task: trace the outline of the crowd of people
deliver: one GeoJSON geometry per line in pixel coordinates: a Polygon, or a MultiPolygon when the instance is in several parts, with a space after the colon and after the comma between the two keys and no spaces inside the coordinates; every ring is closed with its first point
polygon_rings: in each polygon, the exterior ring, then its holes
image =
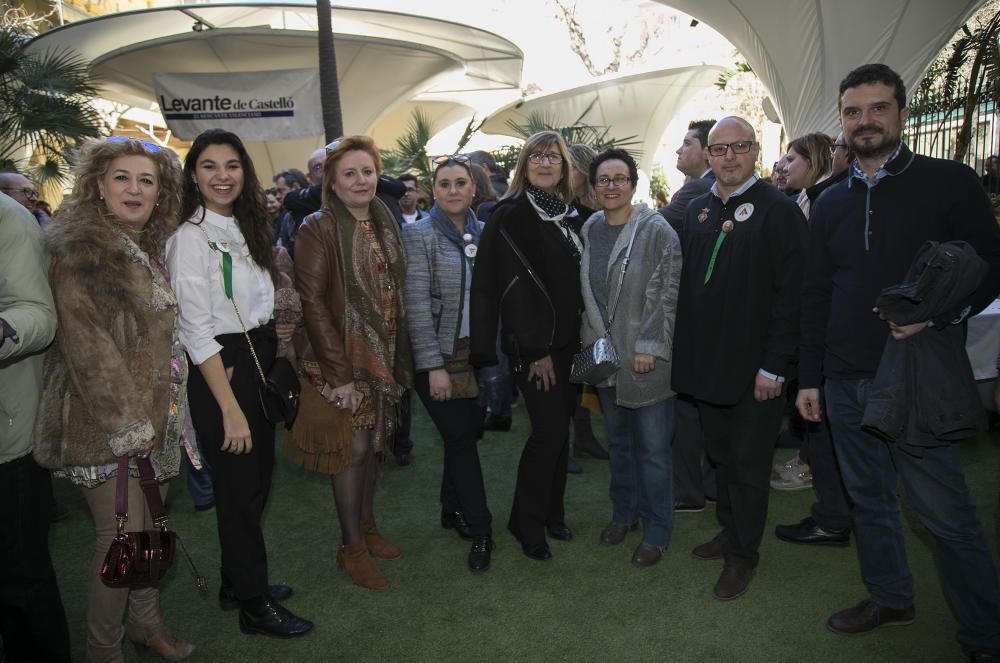
{"type": "Polygon", "coordinates": [[[566,144],[558,132],[542,131],[526,139],[509,179],[487,153],[444,155],[432,161],[429,210],[419,209],[420,181],[412,175],[388,178],[372,138],[346,136],[309,155],[305,172],[287,168],[264,189],[240,137],[218,128],[198,135],[183,161],[153,142],[117,137],[86,143],[75,161],[74,189],[45,228],[25,211],[35,192],[20,180],[0,179],[26,201],[0,195],[0,403],[8,420],[0,433],[0,492],[8,541],[0,565],[0,626],[7,661],[69,660],[69,635],[47,543],[52,474],[79,486],[95,524],[95,556],[88,572],[86,660],[120,662],[125,638],[169,661],[186,660],[196,649],[167,628],[156,589],[103,585],[99,569],[117,527],[116,492],[126,492],[130,530],[152,529],[138,467],[149,460],[161,497],[183,464],[217,518],[221,556],[218,601],[222,610],[236,610],[241,631],[286,638],[306,635],[314,625],[282,605],[294,589],[271,584],[262,524],[276,454],[276,427],[259,399],[259,386],[279,357],[293,361],[301,388],[299,411],[280,443],[291,463],[329,476],[342,536],[336,562],[359,587],[385,590],[391,583],[378,563],[404,555],[376,526],[374,499],[380,457],[411,463],[410,398],[415,393],[442,440],[441,524],[470,543],[466,565],[475,574],[490,569],[495,531],[477,446],[484,429],[510,430],[512,395],[521,397],[531,431],[521,452],[506,528],[529,560],[550,561],[549,539],[572,540],[565,498],[567,478],[580,454],[610,459],[609,519],[595,544],[613,546],[641,527],[632,565],[655,566],[669,548],[676,514],[715,504],[719,533],[690,552],[697,559],[722,562],[713,597],[728,602],[747,593],[759,561],[770,491],[816,487],[817,503],[800,523],[776,527],[778,538],[801,545],[847,545],[853,532],[869,597],[826,620],[833,633],[852,635],[914,622],[914,582],[906,563],[896,479],[935,541],[943,591],[959,625],[958,639],[970,661],[1000,660],[1000,581],[965,479],[956,440],[974,434],[979,413],[948,350],[964,337],[965,322],[1000,294],[1000,232],[981,180],[964,165],[914,155],[901,139],[908,112],[903,81],[885,65],[865,65],[849,73],[839,87],[840,136],[796,136],[769,183],[755,173],[761,148],[751,124],[737,116],[691,124],[676,155],[687,183],[659,211],[637,202],[638,166],[628,151],[566,144]],[[600,339],[610,340],[620,360],[607,377],[586,388],[605,418],[607,451],[593,437],[584,389],[572,381],[577,353],[600,339]],[[965,290],[911,313],[883,291],[934,286],[936,259],[977,274],[965,290]],[[791,403],[802,446],[794,460],[772,468],[775,441],[791,403]]]}

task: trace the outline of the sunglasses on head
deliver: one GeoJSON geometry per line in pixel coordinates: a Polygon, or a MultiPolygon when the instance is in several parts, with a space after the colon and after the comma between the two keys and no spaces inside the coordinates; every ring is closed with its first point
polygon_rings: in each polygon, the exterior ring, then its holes
{"type": "Polygon", "coordinates": [[[106,138],[106,142],[120,142],[133,141],[142,145],[151,152],[158,152],[162,150],[161,146],[143,139],[133,138],[125,136],[115,135],[106,138]]]}
{"type": "Polygon", "coordinates": [[[431,160],[433,165],[438,166],[454,161],[459,163],[466,164],[470,162],[470,158],[464,154],[457,154],[453,155],[444,155],[435,157],[431,160]]]}

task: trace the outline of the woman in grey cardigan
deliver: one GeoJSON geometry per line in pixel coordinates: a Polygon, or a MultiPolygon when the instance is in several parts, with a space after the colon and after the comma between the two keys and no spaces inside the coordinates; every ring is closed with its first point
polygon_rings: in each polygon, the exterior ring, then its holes
{"type": "Polygon", "coordinates": [[[415,390],[442,437],[444,444],[444,469],[441,488],[442,526],[457,529],[460,535],[471,536],[472,544],[468,558],[469,570],[481,573],[489,568],[492,546],[491,523],[477,447],[477,437],[482,418],[475,375],[469,362],[470,290],[477,248],[483,225],[469,208],[476,188],[467,156],[458,155],[439,158],[431,180],[435,203],[428,218],[403,226],[402,237],[408,264],[404,295],[415,366],[415,390]]]}
{"type": "Polygon", "coordinates": [[[611,338],[622,362],[620,370],[597,388],[607,426],[611,471],[610,492],[613,508],[611,523],[601,532],[600,543],[607,545],[619,544],[641,519],[644,537],[632,556],[632,564],[643,567],[658,563],[669,542],[673,526],[672,470],[671,447],[675,426],[675,395],[670,386],[672,341],[681,267],[680,243],[677,234],[661,216],[643,204],[632,205],[637,179],[637,165],[625,150],[609,149],[597,156],[588,174],[602,210],[591,216],[581,232],[585,247],[580,270],[585,309],[580,333],[584,347],[606,333],[611,318],[611,338]],[[625,257],[631,251],[620,293],[619,283],[625,257]]]}

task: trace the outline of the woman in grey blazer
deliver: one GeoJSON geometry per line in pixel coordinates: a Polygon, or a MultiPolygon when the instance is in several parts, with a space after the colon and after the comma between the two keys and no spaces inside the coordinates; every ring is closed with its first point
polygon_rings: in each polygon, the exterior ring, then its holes
{"type": "Polygon", "coordinates": [[[588,173],[601,209],[589,218],[581,233],[585,246],[581,266],[581,282],[585,311],[580,332],[584,347],[606,333],[610,321],[611,337],[623,364],[619,370],[597,389],[606,421],[611,470],[610,493],[613,509],[611,523],[601,532],[600,541],[607,546],[621,543],[628,532],[642,522],[644,537],[632,556],[632,564],[642,567],[657,564],[669,542],[673,526],[672,466],[671,447],[675,426],[675,395],[670,386],[672,342],[681,266],[680,239],[663,218],[644,204],[632,205],[637,179],[637,166],[631,156],[623,150],[609,149],[597,156],[588,173]],[[629,257],[623,282],[619,281],[627,253],[629,257]]]}
{"type": "Polygon", "coordinates": [[[478,389],[469,357],[470,315],[470,290],[477,249],[483,225],[469,208],[476,190],[468,158],[463,155],[438,158],[431,182],[435,201],[428,217],[404,226],[402,234],[408,265],[404,296],[415,367],[415,390],[442,437],[444,444],[444,469],[441,488],[442,526],[457,529],[460,535],[471,536],[472,544],[468,558],[469,570],[481,573],[489,568],[492,546],[491,523],[477,447],[477,436],[483,417],[477,401],[478,389]]]}

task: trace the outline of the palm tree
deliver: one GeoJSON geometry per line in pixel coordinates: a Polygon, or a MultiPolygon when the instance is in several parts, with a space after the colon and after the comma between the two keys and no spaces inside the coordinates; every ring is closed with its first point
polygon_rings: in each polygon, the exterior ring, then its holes
{"type": "Polygon", "coordinates": [[[967,24],[962,26],[962,35],[953,43],[951,55],[947,58],[944,80],[944,95],[946,99],[958,99],[963,112],[962,121],[956,139],[953,160],[963,161],[971,143],[971,131],[976,107],[984,97],[995,104],[1000,103],[1000,52],[997,47],[1000,34],[1000,11],[996,11],[984,22],[977,22],[972,31],[967,24]],[[968,77],[962,82],[961,75],[968,67],[968,77]]]}
{"type": "Polygon", "coordinates": [[[571,123],[562,123],[559,118],[537,111],[531,112],[524,124],[519,124],[513,120],[507,120],[507,126],[520,136],[526,139],[539,131],[548,130],[558,132],[568,145],[575,144],[587,145],[598,152],[611,148],[627,149],[636,158],[641,158],[641,151],[630,147],[641,144],[636,135],[619,138],[610,135],[610,127],[589,124],[584,120],[596,103],[596,99],[571,123]]]}
{"type": "Polygon", "coordinates": [[[5,14],[0,21],[0,170],[23,170],[41,186],[49,182],[62,182],[69,175],[65,154],[84,139],[99,137],[106,132],[105,124],[91,102],[98,94],[96,81],[89,75],[89,63],[66,51],[50,51],[42,54],[28,53],[26,48],[32,36],[33,21],[23,15],[5,14]],[[19,156],[26,151],[32,154],[31,164],[19,163],[19,156]]]}
{"type": "Polygon", "coordinates": [[[332,14],[329,0],[317,0],[317,16],[319,71],[322,113],[326,142],[328,143],[344,134],[334,39],[332,25],[332,14]]]}

